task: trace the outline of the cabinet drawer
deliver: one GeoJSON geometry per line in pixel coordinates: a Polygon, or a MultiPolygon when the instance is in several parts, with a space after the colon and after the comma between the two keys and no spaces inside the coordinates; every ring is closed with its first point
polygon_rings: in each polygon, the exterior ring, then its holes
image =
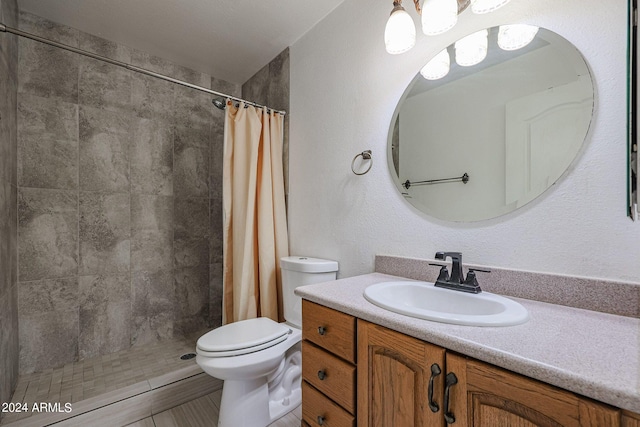
{"type": "Polygon", "coordinates": [[[303,340],[302,346],[303,362],[302,366],[303,374],[303,378],[316,388],[341,406],[353,415],[355,411],[355,390],[356,370],[355,366],[338,358],[308,342],[303,340]]]}
{"type": "Polygon", "coordinates": [[[311,386],[306,381],[302,381],[302,411],[303,421],[312,427],[355,427],[355,418],[335,403],[311,386]]]}
{"type": "Polygon", "coordinates": [[[303,324],[302,326],[303,338],[312,342],[348,361],[355,363],[355,341],[356,321],[355,317],[345,314],[323,306],[304,300],[303,301],[303,324]]]}

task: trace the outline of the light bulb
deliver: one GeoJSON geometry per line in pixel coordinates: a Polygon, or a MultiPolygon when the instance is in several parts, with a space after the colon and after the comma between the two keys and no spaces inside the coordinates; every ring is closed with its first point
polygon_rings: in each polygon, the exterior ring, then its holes
{"type": "Polygon", "coordinates": [[[414,23],[410,15],[405,11],[403,7],[398,5],[393,10],[386,25],[384,38],[385,42],[386,51],[391,54],[398,54],[403,53],[409,50],[415,45],[416,37],[416,31],[414,23]]]}
{"type": "Polygon", "coordinates": [[[457,23],[458,11],[458,4],[457,0],[425,0],[423,5],[421,14],[422,28],[424,34],[429,35],[435,35],[443,33],[454,27],[457,23]]]}
{"type": "Polygon", "coordinates": [[[488,31],[484,29],[458,40],[455,44],[456,63],[461,66],[472,66],[481,62],[487,56],[488,42],[488,31]]]}
{"type": "Polygon", "coordinates": [[[508,51],[516,50],[524,47],[530,43],[535,37],[540,27],[523,24],[515,24],[513,25],[506,25],[500,26],[498,34],[498,44],[501,49],[508,51]]]}
{"type": "Polygon", "coordinates": [[[511,0],[471,0],[471,8],[473,13],[478,14],[483,14],[495,11],[496,10],[507,4],[511,0]]]}
{"type": "Polygon", "coordinates": [[[445,48],[433,58],[422,68],[420,72],[423,77],[428,80],[437,80],[447,75],[450,69],[450,58],[447,49],[445,48]]]}

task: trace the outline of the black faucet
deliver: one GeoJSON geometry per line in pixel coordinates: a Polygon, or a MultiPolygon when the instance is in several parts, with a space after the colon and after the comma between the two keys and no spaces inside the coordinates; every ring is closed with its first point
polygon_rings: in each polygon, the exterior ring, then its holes
{"type": "Polygon", "coordinates": [[[446,259],[450,257],[452,260],[452,267],[449,280],[448,281],[449,283],[460,284],[464,281],[464,277],[462,267],[462,253],[458,252],[438,252],[435,254],[435,258],[441,260],[446,261],[446,259]]]}
{"type": "Polygon", "coordinates": [[[489,272],[488,270],[470,269],[465,280],[462,267],[462,253],[458,252],[438,252],[434,255],[436,259],[446,261],[447,257],[452,259],[452,265],[451,274],[448,273],[446,265],[433,264],[441,267],[440,273],[435,283],[435,286],[443,288],[476,294],[482,292],[482,291],[477,281],[475,271],[489,272]]]}

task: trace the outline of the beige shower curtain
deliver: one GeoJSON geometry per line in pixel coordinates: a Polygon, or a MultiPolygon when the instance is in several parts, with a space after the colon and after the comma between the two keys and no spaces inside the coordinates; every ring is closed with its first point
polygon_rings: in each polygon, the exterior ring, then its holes
{"type": "Polygon", "coordinates": [[[223,269],[223,324],[256,317],[268,317],[279,322],[282,305],[280,258],[288,255],[288,241],[284,193],[284,184],[282,160],[283,130],[283,115],[266,109],[260,109],[240,103],[238,107],[227,101],[224,138],[223,193],[224,224],[223,229],[224,264],[223,269]]]}

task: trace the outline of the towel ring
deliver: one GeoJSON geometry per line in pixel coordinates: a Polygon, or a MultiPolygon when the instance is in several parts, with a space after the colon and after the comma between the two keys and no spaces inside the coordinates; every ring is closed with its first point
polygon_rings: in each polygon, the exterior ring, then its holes
{"type": "Polygon", "coordinates": [[[366,150],[356,155],[352,161],[351,166],[352,172],[356,175],[363,175],[369,172],[373,164],[372,155],[372,151],[370,150],[366,150]],[[355,161],[359,158],[357,157],[362,157],[363,160],[370,160],[369,167],[363,172],[356,172],[354,168],[355,161]]]}

